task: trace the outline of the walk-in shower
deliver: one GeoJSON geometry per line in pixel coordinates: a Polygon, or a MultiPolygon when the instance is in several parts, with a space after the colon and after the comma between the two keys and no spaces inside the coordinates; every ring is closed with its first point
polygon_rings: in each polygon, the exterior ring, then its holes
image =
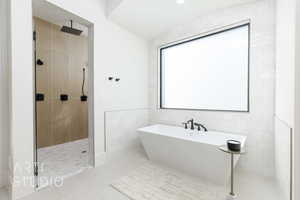
{"type": "MultiPolygon", "coordinates": [[[[38,163],[36,171],[36,175],[38,175],[39,187],[47,186],[55,177],[64,178],[76,174],[89,167],[89,124],[88,109],[89,81],[88,72],[89,68],[88,59],[89,61],[88,51],[89,43],[87,31],[73,28],[73,19],[70,27],[59,25],[36,17],[34,18],[35,26],[35,56],[36,110],[36,159],[38,163]]],[[[81,28],[85,26],[76,24],[81,28]]]]}

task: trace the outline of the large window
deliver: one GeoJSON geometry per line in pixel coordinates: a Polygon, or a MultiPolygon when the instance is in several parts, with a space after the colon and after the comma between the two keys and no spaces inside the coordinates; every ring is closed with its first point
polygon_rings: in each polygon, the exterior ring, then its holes
{"type": "Polygon", "coordinates": [[[165,109],[185,109],[208,110],[228,111],[249,112],[249,58],[250,24],[244,24],[239,26],[195,38],[160,48],[160,108],[165,109]]]}

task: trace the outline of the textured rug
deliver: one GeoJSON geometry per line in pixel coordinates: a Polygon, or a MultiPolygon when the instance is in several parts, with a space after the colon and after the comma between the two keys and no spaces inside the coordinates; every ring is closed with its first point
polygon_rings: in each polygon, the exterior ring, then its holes
{"type": "Polygon", "coordinates": [[[125,195],[129,198],[133,200],[223,200],[225,196],[225,191],[220,187],[210,183],[202,181],[200,179],[188,176],[184,174],[169,168],[163,167],[149,162],[136,170],[127,176],[122,178],[111,185],[114,188],[125,195]]]}

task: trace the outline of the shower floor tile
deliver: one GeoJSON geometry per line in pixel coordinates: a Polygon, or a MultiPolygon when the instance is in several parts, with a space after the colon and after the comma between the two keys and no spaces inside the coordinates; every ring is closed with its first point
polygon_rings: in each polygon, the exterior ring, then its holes
{"type": "Polygon", "coordinates": [[[77,174],[83,171],[89,167],[88,160],[88,154],[89,146],[88,139],[84,139],[76,141],[48,147],[38,149],[39,176],[39,187],[41,188],[53,183],[53,181],[66,178],[77,174]]]}

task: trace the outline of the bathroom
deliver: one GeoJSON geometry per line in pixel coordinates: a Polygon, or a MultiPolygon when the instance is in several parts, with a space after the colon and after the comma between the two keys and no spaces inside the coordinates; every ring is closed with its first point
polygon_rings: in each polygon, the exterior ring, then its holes
{"type": "MultiPolygon", "coordinates": [[[[225,145],[227,140],[233,139],[240,140],[242,147],[241,155],[234,157],[234,194],[231,199],[296,200],[300,198],[296,189],[299,183],[299,140],[298,136],[299,96],[298,80],[300,76],[297,67],[300,41],[297,37],[300,26],[299,20],[300,9],[295,0],[196,1],[192,0],[153,1],[139,0],[92,0],[76,2],[69,0],[34,0],[30,1],[2,0],[0,21],[6,31],[1,31],[1,76],[0,125],[1,129],[0,152],[0,199],[40,199],[118,199],[122,200],[165,199],[226,199],[231,189],[230,155],[219,149],[221,143],[225,145]],[[60,72],[46,72],[39,78],[42,83],[50,73],[55,80],[52,84],[59,84],[67,79],[74,80],[74,88],[70,87],[55,93],[56,104],[66,105],[74,100],[77,106],[57,109],[61,114],[52,126],[63,125],[82,135],[72,141],[85,138],[88,147],[77,152],[85,154],[87,167],[72,175],[64,177],[62,186],[47,185],[41,188],[35,174],[35,167],[28,168],[28,163],[40,164],[37,148],[63,144],[71,141],[67,140],[41,145],[38,139],[39,128],[38,105],[48,100],[48,90],[40,87],[35,70],[52,70],[52,62],[48,65],[47,58],[40,58],[31,36],[37,21],[49,23],[59,31],[64,26],[71,27],[71,19],[75,29],[83,30],[83,35],[74,37],[86,37],[85,45],[70,50],[83,50],[84,61],[76,61],[76,72],[72,67],[60,72]],[[173,51],[187,60],[193,56],[193,61],[188,63],[185,69],[178,55],[173,65],[182,68],[168,78],[168,62],[173,51]],[[183,56],[180,47],[191,48],[202,41],[210,45],[200,54],[183,56]],[[195,144],[194,138],[212,138],[216,135],[224,135],[222,142],[215,145],[195,144]],[[188,170],[191,165],[199,173],[206,168],[213,170],[205,178],[201,175],[197,176],[188,170]],[[210,67],[194,72],[188,68],[189,64],[205,65],[210,62],[210,67]],[[222,184],[212,183],[210,179],[219,173],[226,178],[222,184]],[[169,136],[153,133],[153,125],[166,132],[172,130],[169,136]],[[79,113],[72,125],[68,124],[70,113],[79,113]],[[30,184],[19,181],[29,177],[35,180],[30,184]],[[36,94],[44,94],[44,101],[36,101],[36,94]],[[224,60],[231,64],[223,68],[224,60]],[[81,96],[87,96],[86,101],[81,101],[81,96]],[[61,96],[67,97],[68,101],[62,101],[61,96]],[[158,188],[161,183],[166,191],[158,188]],[[188,198],[183,191],[190,191],[188,198]],[[171,87],[175,93],[167,93],[171,87]],[[180,140],[183,135],[190,138],[180,140]],[[143,181],[142,177],[146,177],[149,181],[143,181]],[[154,177],[146,176],[147,172],[154,177]],[[83,87],[84,76],[86,81],[83,87]]],[[[57,128],[53,133],[62,136],[68,131],[57,128]]],[[[40,128],[46,129],[50,122],[44,119],[40,128]]],[[[62,59],[69,53],[64,48],[62,59]]],[[[53,67],[63,70],[58,64],[53,67]]],[[[57,45],[64,46],[60,40],[57,45]]],[[[51,118],[51,114],[44,116],[51,118]]]]}

